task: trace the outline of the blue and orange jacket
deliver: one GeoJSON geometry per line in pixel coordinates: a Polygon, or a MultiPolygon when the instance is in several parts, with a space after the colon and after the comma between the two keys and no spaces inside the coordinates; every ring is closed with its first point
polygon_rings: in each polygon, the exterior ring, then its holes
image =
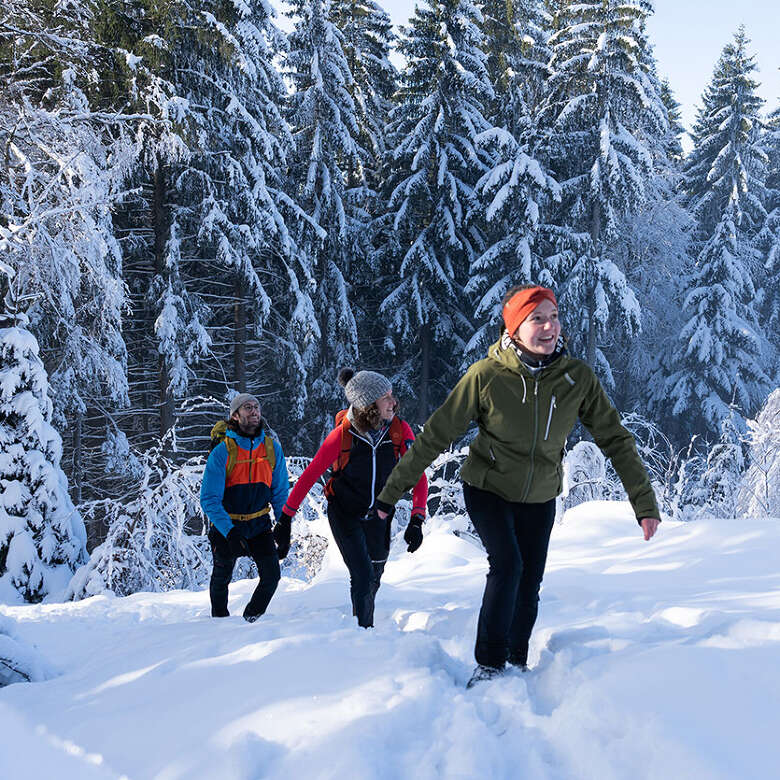
{"type": "Polygon", "coordinates": [[[275,519],[279,519],[289,492],[289,479],[284,456],[280,444],[274,440],[275,456],[275,466],[272,474],[270,464],[265,457],[265,434],[263,430],[252,438],[245,437],[229,429],[225,435],[235,440],[238,447],[238,459],[230,477],[226,475],[228,455],[226,444],[222,442],[211,451],[206,464],[200,495],[201,507],[211,522],[225,537],[234,524],[245,538],[249,538],[271,530],[271,513],[247,520],[234,522],[229,515],[251,515],[271,504],[275,519]]]}

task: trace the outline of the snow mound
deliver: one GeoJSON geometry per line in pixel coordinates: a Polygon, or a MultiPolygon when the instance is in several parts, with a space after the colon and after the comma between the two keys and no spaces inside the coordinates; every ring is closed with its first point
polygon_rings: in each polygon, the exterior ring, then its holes
{"type": "Polygon", "coordinates": [[[0,614],[0,688],[19,682],[27,682],[44,680],[51,676],[52,672],[49,665],[37,651],[15,635],[14,623],[11,619],[0,614]]]}

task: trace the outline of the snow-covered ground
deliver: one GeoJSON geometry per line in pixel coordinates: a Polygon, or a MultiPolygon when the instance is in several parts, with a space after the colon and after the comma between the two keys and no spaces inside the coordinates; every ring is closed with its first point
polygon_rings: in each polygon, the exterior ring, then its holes
{"type": "Polygon", "coordinates": [[[346,573],[337,555],[328,553],[322,573],[310,584],[284,579],[266,617],[252,626],[239,616],[255,582],[244,581],[231,585],[231,608],[238,616],[223,620],[209,619],[207,592],[179,592],[1,609],[18,641],[31,643],[50,666],[46,682],[14,684],[0,690],[0,778],[21,778],[517,778],[776,778],[780,764],[780,569],[780,528],[776,521],[736,520],[662,524],[657,538],[645,544],[625,504],[590,503],[570,511],[554,531],[539,620],[530,651],[533,670],[464,689],[472,667],[472,644],[486,564],[481,548],[440,528],[428,529],[423,548],[411,556],[397,539],[378,598],[376,630],[357,629],[348,606],[346,573]]]}

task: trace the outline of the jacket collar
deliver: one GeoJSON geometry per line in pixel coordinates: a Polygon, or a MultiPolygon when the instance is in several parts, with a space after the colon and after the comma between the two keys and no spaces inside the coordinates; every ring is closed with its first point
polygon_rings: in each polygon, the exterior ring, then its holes
{"type": "Polygon", "coordinates": [[[541,368],[547,370],[553,366],[558,367],[567,353],[566,343],[561,336],[555,350],[549,357],[540,361],[535,361],[533,357],[529,356],[517,347],[505,331],[500,338],[488,349],[488,358],[493,359],[511,371],[526,376],[533,376],[538,374],[541,368]]]}
{"type": "Polygon", "coordinates": [[[247,437],[231,429],[226,430],[226,436],[233,438],[242,449],[250,450],[264,442],[265,438],[265,431],[261,428],[253,438],[247,437]]]}

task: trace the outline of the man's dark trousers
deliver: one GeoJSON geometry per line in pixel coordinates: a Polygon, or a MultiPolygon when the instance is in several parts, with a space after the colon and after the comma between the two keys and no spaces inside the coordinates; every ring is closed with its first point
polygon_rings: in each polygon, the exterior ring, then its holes
{"type": "Polygon", "coordinates": [[[357,517],[342,511],[334,501],[329,501],[328,506],[329,523],[335,540],[350,574],[350,588],[353,610],[361,627],[373,627],[375,597],[389,552],[391,519],[382,520],[372,511],[365,517],[357,517]]]}
{"type": "MultiPolygon", "coordinates": [[[[247,539],[252,558],[257,566],[260,580],[243,613],[245,617],[254,617],[264,614],[280,580],[280,569],[278,557],[271,530],[247,539]]],[[[228,617],[228,590],[237,558],[232,555],[227,541],[217,529],[212,526],[208,535],[212,547],[213,567],[210,585],[211,613],[213,617],[228,617]]]]}
{"type": "Polygon", "coordinates": [[[463,487],[466,507],[472,522],[488,554],[489,569],[479,617],[475,653],[477,664],[501,668],[507,660],[520,666],[527,662],[528,643],[538,612],[539,592],[544,572],[550,536],[555,518],[555,499],[542,503],[520,503],[506,501],[495,494],[464,483],[463,487]]]}

